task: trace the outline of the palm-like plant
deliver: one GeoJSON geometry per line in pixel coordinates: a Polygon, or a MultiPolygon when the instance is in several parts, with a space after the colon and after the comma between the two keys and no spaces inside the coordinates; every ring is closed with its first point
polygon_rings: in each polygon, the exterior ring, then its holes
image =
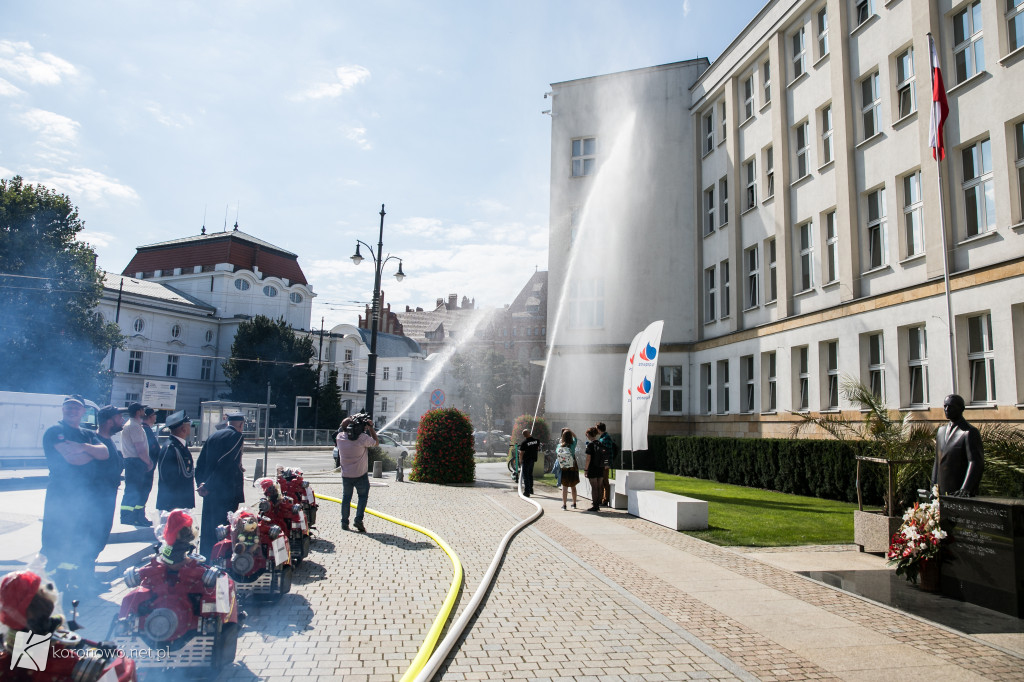
{"type": "Polygon", "coordinates": [[[981,487],[981,494],[1002,497],[1024,497],[1024,430],[1006,423],[987,423],[979,428],[984,448],[985,466],[981,487]]]}
{"type": "Polygon", "coordinates": [[[820,414],[794,413],[802,419],[794,424],[792,431],[794,438],[813,425],[838,440],[866,441],[870,456],[886,460],[894,470],[894,478],[883,506],[886,514],[893,515],[896,509],[902,509],[912,499],[918,484],[927,480],[934,457],[934,426],[912,420],[914,413],[890,410],[882,399],[863,383],[845,375],[841,381],[840,388],[843,398],[858,407],[865,414],[861,420],[850,419],[840,414],[820,414]]]}

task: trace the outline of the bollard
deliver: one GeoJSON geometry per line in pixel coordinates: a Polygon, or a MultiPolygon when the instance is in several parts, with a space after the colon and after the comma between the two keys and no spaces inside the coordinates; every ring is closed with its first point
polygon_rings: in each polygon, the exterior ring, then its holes
{"type": "Polygon", "coordinates": [[[263,461],[257,458],[255,467],[253,481],[257,480],[263,477],[263,461]]]}
{"type": "Polygon", "coordinates": [[[381,460],[373,461],[373,478],[382,478],[382,469],[383,463],[381,460]]]}

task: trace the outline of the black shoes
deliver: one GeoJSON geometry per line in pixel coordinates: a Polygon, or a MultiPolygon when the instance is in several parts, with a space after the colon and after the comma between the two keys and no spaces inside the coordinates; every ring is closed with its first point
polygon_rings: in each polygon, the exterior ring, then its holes
{"type": "Polygon", "coordinates": [[[349,531],[350,529],[349,524],[345,522],[341,522],[341,527],[343,531],[349,531]]]}
{"type": "Polygon", "coordinates": [[[362,533],[366,533],[366,529],[362,522],[360,521],[356,521],[353,525],[358,532],[362,533]]]}

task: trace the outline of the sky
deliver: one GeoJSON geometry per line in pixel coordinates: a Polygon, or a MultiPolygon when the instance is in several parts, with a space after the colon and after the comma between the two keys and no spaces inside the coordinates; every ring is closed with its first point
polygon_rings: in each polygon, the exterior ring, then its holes
{"type": "Polygon", "coordinates": [[[96,248],[100,268],[121,273],[139,246],[233,227],[295,253],[315,293],[312,326],[352,323],[372,294],[374,271],[369,258],[357,267],[350,260],[357,238],[376,246],[382,203],[385,207],[384,250],[403,259],[404,282],[394,281],[395,262],[385,265],[383,288],[391,308],[432,307],[436,298],[453,293],[475,299],[477,306],[498,307],[511,302],[536,268],[547,270],[551,118],[543,114],[550,83],[702,57],[714,60],[760,9],[764,0],[594,0],[276,1],[0,0],[0,177],[20,176],[68,194],[86,224],[81,238],[96,248]]]}

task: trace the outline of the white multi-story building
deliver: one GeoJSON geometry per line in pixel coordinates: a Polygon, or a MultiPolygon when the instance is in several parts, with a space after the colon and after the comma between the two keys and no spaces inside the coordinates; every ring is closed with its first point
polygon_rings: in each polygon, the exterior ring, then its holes
{"type": "Polygon", "coordinates": [[[228,390],[221,365],[231,354],[231,347],[239,324],[258,315],[283,320],[295,330],[309,330],[313,292],[298,263],[296,255],[238,230],[234,230],[200,235],[140,247],[121,275],[106,273],[103,296],[96,309],[108,322],[117,320],[126,339],[126,349],[114,352],[114,379],[110,402],[120,405],[143,399],[145,381],[175,382],[177,390],[177,409],[186,409],[190,416],[198,417],[201,401],[216,400],[228,390]]]}
{"type": "Polygon", "coordinates": [[[568,423],[602,417],[611,426],[619,421],[622,365],[633,334],[657,318],[666,320],[651,425],[652,433],[787,435],[795,412],[852,410],[839,389],[844,376],[861,380],[895,408],[920,411],[919,418],[941,420],[942,398],[955,390],[967,399],[971,421],[1020,420],[1024,396],[1024,98],[1024,5],[994,0],[781,0],[768,3],[713,63],[697,60],[552,85],[551,239],[549,337],[554,350],[547,395],[548,415],[568,423]],[[929,116],[932,94],[928,34],[934,37],[951,109],[944,136],[947,157],[937,165],[929,147],[929,116]],[[951,294],[949,315],[943,277],[948,268],[951,294]]]}

